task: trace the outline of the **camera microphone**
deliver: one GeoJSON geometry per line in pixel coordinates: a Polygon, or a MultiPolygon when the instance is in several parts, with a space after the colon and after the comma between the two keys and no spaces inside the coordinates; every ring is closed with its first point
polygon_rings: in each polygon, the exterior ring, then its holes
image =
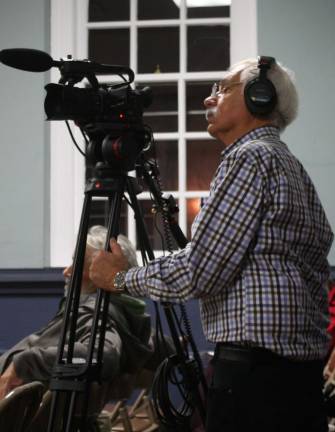
{"type": "Polygon", "coordinates": [[[85,60],[85,61],[64,60],[56,61],[47,53],[36,49],[18,48],[11,49],[5,49],[0,51],[0,62],[8,66],[18,69],[31,72],[44,72],[48,70],[52,67],[58,67],[63,75],[67,76],[73,74],[90,74],[94,73],[107,74],[116,74],[118,75],[127,74],[131,83],[134,79],[134,73],[128,66],[101,64],[85,60]]]}
{"type": "Polygon", "coordinates": [[[12,49],[5,49],[0,51],[0,61],[4,64],[11,67],[26,71],[33,72],[44,72],[48,70],[53,66],[57,65],[58,62],[54,62],[52,58],[49,54],[39,50],[22,48],[16,48],[12,49]]]}

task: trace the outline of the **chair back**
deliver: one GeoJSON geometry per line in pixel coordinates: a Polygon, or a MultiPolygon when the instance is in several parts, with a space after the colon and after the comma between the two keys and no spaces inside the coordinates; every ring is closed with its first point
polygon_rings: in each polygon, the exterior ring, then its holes
{"type": "Polygon", "coordinates": [[[38,409],[41,401],[44,390],[44,385],[40,382],[35,381],[23,385],[16,388],[8,394],[5,398],[0,401],[0,432],[25,432],[38,409]]]}

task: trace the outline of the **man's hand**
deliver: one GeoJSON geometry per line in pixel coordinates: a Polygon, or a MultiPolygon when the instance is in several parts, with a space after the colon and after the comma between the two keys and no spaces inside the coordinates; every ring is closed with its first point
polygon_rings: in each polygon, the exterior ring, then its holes
{"type": "Polygon", "coordinates": [[[94,254],[90,268],[89,274],[90,278],[94,284],[98,287],[107,291],[114,292],[114,278],[117,272],[128,269],[128,262],[125,256],[124,257],[121,247],[113,237],[110,241],[111,252],[100,251],[94,254]]]}
{"type": "Polygon", "coordinates": [[[0,377],[0,400],[1,400],[11,391],[15,388],[23,384],[23,380],[18,377],[15,370],[14,363],[11,363],[0,377]]]}

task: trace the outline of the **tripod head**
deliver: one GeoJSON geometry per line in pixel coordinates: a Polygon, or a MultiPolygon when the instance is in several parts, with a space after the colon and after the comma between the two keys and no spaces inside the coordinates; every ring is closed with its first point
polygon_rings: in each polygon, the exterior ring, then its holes
{"type": "Polygon", "coordinates": [[[140,153],[150,147],[152,138],[151,131],[143,126],[139,126],[121,130],[108,127],[114,125],[107,125],[107,129],[104,125],[95,126],[93,130],[90,124],[83,129],[88,137],[86,151],[86,157],[88,164],[95,166],[95,171],[103,166],[107,169],[111,169],[115,172],[127,172],[135,169],[135,164],[140,153]]]}

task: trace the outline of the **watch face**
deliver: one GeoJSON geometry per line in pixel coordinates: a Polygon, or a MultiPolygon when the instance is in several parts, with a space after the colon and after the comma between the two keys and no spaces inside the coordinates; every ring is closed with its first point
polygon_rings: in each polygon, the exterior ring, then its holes
{"type": "Polygon", "coordinates": [[[125,287],[125,271],[121,271],[117,273],[114,278],[114,287],[118,289],[121,289],[125,287]]]}

